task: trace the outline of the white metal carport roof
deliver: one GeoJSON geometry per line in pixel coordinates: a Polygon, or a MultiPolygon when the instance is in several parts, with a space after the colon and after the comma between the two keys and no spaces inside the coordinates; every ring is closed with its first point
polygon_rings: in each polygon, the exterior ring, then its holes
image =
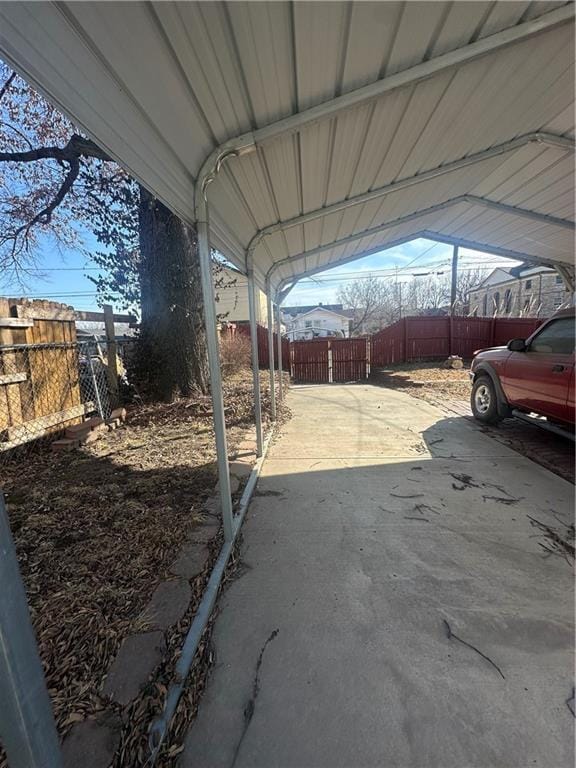
{"type": "Polygon", "coordinates": [[[555,2],[508,2],[96,3],[0,3],[0,47],[4,56],[177,213],[193,223],[196,181],[204,174],[211,177],[217,157],[241,147],[240,157],[228,159],[210,186],[212,243],[243,271],[252,255],[256,280],[275,289],[301,276],[421,235],[549,264],[573,264],[574,5],[555,2]]]}
{"type": "MultiPolygon", "coordinates": [[[[252,474],[235,517],[231,499],[209,240],[249,276],[256,426],[260,454],[262,440],[253,276],[271,295],[301,276],[422,235],[573,271],[574,183],[574,7],[563,2],[480,2],[0,2],[0,54],[176,213],[197,226],[225,543],[185,643],[162,714],[149,731],[154,756],[164,736],[210,611],[256,477],[252,474]],[[212,218],[208,222],[207,190],[212,218]]],[[[53,724],[15,706],[8,708],[22,732],[22,751],[32,743],[43,765],[60,766],[53,724]]],[[[269,323],[272,413],[274,400],[272,327],[269,323]]],[[[26,690],[22,702],[40,701],[26,690]]]]}

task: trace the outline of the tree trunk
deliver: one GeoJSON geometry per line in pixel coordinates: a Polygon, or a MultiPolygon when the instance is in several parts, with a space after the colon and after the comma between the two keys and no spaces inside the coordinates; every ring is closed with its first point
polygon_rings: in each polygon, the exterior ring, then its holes
{"type": "Polygon", "coordinates": [[[150,397],[169,402],[178,393],[188,397],[196,390],[206,393],[208,389],[208,373],[204,319],[197,235],[195,229],[182,221],[144,189],[140,187],[139,232],[141,256],[141,333],[137,367],[140,380],[150,397]]]}

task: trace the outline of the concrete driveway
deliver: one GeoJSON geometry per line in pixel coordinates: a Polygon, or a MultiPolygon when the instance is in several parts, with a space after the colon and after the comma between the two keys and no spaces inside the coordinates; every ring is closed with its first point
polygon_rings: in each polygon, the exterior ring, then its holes
{"type": "Polygon", "coordinates": [[[560,556],[543,557],[539,536],[527,516],[560,527],[558,520],[572,521],[574,487],[486,436],[465,418],[446,418],[437,409],[405,394],[367,385],[293,387],[287,401],[294,415],[270,450],[244,529],[242,576],[225,592],[215,630],[216,663],[180,763],[187,768],[494,768],[572,768],[574,720],[569,704],[573,683],[573,584],[570,566],[560,556]]]}

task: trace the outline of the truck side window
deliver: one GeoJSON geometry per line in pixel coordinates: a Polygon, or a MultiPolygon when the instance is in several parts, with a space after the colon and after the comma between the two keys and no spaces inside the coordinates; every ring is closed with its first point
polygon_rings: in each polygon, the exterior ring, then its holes
{"type": "Polygon", "coordinates": [[[549,323],[534,339],[530,345],[530,352],[568,355],[574,353],[575,343],[574,318],[562,318],[549,323]]]}

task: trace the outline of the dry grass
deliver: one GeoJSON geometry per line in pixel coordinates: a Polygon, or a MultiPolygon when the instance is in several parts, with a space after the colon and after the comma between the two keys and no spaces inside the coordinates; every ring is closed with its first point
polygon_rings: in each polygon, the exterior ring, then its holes
{"type": "Polygon", "coordinates": [[[445,368],[442,362],[421,363],[408,363],[377,370],[373,377],[374,382],[384,386],[403,390],[414,397],[418,397],[434,404],[443,399],[460,400],[469,400],[471,388],[467,366],[460,370],[456,370],[445,368]]]}
{"type": "MultiPolygon", "coordinates": [[[[203,503],[217,482],[210,399],[201,397],[168,405],[147,406],[130,411],[126,426],[103,436],[98,442],[71,453],[55,454],[45,447],[0,465],[0,485],[5,492],[10,521],[59,732],[63,737],[74,723],[102,710],[106,705],[99,694],[101,684],[122,640],[137,628],[137,618],[159,581],[166,575],[184,539],[198,523],[203,503]]],[[[253,422],[251,372],[241,371],[225,380],[225,402],[230,449],[240,440],[253,422]]],[[[205,581],[204,574],[191,583],[194,597],[189,613],[192,618],[205,581]]],[[[267,374],[263,373],[261,390],[264,415],[270,410],[267,374]]],[[[125,747],[141,748],[140,733],[122,739],[125,747]]],[[[169,652],[181,637],[180,627],[175,627],[168,639],[169,652]]],[[[138,761],[118,764],[138,765],[138,761]]],[[[130,760],[137,760],[132,750],[130,760]]]]}

